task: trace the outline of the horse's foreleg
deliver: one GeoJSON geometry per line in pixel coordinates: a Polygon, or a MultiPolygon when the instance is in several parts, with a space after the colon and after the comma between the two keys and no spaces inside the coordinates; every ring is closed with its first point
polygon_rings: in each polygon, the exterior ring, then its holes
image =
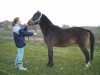
{"type": "Polygon", "coordinates": [[[53,46],[50,46],[49,44],[48,49],[48,61],[47,66],[50,67],[54,65],[53,60],[53,46]]]}

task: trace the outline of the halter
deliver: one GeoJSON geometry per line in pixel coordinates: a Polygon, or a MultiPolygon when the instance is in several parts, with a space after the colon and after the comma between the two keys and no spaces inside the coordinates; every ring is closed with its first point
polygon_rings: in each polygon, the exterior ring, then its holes
{"type": "MultiPolygon", "coordinates": [[[[34,31],[35,29],[36,35],[37,33],[36,28],[34,28],[34,23],[40,21],[40,20],[42,16],[42,12],[40,16],[37,20],[34,21],[31,19],[33,26],[34,31]]],[[[29,40],[28,40],[30,45],[32,45],[29,40]]],[[[33,36],[34,38],[34,35],[33,36]]]]}
{"type": "Polygon", "coordinates": [[[34,23],[40,21],[40,20],[42,16],[42,12],[40,16],[37,20],[33,21],[31,18],[31,20],[33,24],[34,27],[34,23]]]}

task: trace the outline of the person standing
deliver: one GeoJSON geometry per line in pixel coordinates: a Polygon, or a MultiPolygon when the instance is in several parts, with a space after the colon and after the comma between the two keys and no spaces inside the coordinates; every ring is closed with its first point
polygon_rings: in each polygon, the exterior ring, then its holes
{"type": "MultiPolygon", "coordinates": [[[[26,44],[25,41],[25,36],[31,36],[34,34],[32,32],[28,32],[27,29],[27,25],[24,25],[24,27],[21,27],[21,22],[19,18],[20,17],[15,17],[17,18],[14,18],[12,25],[14,26],[13,29],[13,35],[14,41],[18,51],[18,53],[15,60],[15,67],[19,69],[20,70],[26,70],[28,69],[24,67],[23,64],[23,63],[24,49],[26,44]]],[[[28,25],[31,25],[29,23],[28,21],[28,25]]]]}

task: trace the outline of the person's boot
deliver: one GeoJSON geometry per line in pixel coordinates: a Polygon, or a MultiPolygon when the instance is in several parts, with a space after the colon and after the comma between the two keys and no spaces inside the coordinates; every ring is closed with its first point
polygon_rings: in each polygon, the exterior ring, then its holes
{"type": "Polygon", "coordinates": [[[18,64],[18,69],[21,70],[27,70],[27,68],[25,68],[24,69],[23,64],[18,64]]]}

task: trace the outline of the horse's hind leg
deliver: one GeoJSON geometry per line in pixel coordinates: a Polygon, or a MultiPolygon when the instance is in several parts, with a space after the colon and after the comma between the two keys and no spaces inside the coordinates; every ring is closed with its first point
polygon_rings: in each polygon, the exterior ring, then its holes
{"type": "Polygon", "coordinates": [[[48,61],[47,66],[49,67],[54,66],[53,59],[53,46],[49,45],[48,46],[48,61]]]}
{"type": "Polygon", "coordinates": [[[90,64],[89,59],[89,53],[87,49],[86,50],[86,46],[83,45],[79,45],[79,46],[81,49],[85,57],[86,61],[86,68],[89,68],[90,64]]]}

